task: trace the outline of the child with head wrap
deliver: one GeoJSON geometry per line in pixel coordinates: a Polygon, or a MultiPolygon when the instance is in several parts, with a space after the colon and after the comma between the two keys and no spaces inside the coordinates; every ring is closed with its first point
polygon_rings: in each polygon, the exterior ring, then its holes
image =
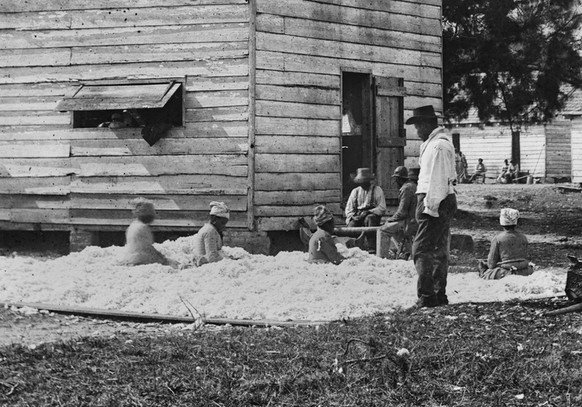
{"type": "Polygon", "coordinates": [[[315,208],[313,219],[317,226],[317,230],[311,237],[309,243],[309,254],[308,261],[314,263],[327,263],[340,264],[344,259],[338,252],[334,241],[331,235],[334,229],[334,220],[333,215],[324,205],[320,205],[315,208]]]}
{"type": "Polygon", "coordinates": [[[133,212],[135,219],[126,230],[126,244],[124,248],[125,253],[122,262],[123,264],[132,265],[137,265],[158,263],[171,266],[176,267],[177,263],[168,259],[153,247],[154,239],[153,234],[149,225],[154,221],[156,214],[153,203],[143,198],[137,198],[132,202],[135,206],[133,212]]]}
{"type": "Polygon", "coordinates": [[[223,258],[221,251],[223,243],[223,232],[230,217],[230,213],[229,209],[225,203],[214,201],[210,203],[210,220],[197,233],[194,237],[193,250],[194,257],[193,261],[195,265],[200,266],[207,263],[217,262],[223,258]]]}
{"type": "Polygon", "coordinates": [[[486,279],[499,279],[512,274],[526,276],[531,275],[534,271],[532,265],[528,259],[528,242],[526,236],[515,229],[519,218],[519,211],[511,208],[502,208],[500,215],[500,224],[505,230],[493,238],[487,261],[479,260],[479,273],[481,278],[486,279]]]}

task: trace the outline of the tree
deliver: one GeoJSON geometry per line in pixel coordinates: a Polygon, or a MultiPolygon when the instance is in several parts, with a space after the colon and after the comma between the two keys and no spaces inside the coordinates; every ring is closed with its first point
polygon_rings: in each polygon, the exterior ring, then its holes
{"type": "Polygon", "coordinates": [[[582,18],[579,12],[580,0],[443,0],[443,52],[444,102],[445,118],[450,121],[466,119],[470,109],[475,108],[481,121],[485,123],[495,119],[509,126],[515,139],[512,157],[519,162],[519,132],[522,125],[545,122],[551,119],[563,105],[569,93],[582,86],[582,60],[578,35],[582,18]]]}

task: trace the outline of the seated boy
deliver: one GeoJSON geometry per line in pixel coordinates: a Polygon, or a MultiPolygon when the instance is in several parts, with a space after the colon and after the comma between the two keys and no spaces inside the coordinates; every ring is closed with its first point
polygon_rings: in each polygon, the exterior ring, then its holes
{"type": "Polygon", "coordinates": [[[331,235],[334,229],[334,220],[333,215],[324,205],[319,205],[314,209],[315,214],[313,218],[317,226],[317,230],[311,237],[309,243],[309,254],[308,261],[314,263],[328,263],[339,264],[345,259],[338,252],[334,241],[331,235]]]}
{"type": "Polygon", "coordinates": [[[168,259],[153,247],[154,239],[153,234],[149,226],[154,220],[156,215],[153,203],[143,198],[138,198],[132,202],[136,205],[135,206],[133,213],[136,218],[126,230],[126,244],[124,248],[125,253],[122,262],[123,264],[132,265],[137,265],[158,263],[171,266],[176,267],[177,263],[168,259]]]}
{"type": "Polygon", "coordinates": [[[197,266],[201,266],[205,264],[217,262],[223,259],[222,251],[223,241],[223,233],[230,218],[230,210],[224,202],[212,201],[210,205],[209,221],[194,235],[193,244],[193,252],[194,256],[192,262],[197,266]]]}
{"type": "Polygon", "coordinates": [[[500,224],[505,230],[493,238],[487,261],[479,260],[479,273],[481,278],[486,279],[500,279],[511,274],[526,276],[531,275],[534,270],[528,259],[528,242],[526,236],[515,229],[519,216],[519,211],[509,208],[502,208],[500,215],[500,224]]]}

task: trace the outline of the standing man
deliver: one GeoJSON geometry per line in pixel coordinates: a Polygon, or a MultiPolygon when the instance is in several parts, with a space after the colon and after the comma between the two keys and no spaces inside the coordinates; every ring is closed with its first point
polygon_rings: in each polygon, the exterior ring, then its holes
{"type": "Polygon", "coordinates": [[[454,146],[450,138],[443,128],[438,125],[438,121],[432,105],[428,105],[413,110],[413,116],[407,120],[405,124],[414,124],[417,134],[423,142],[420,148],[419,162],[420,170],[417,188],[417,203],[416,216],[418,223],[418,231],[413,242],[412,253],[418,276],[417,292],[418,298],[416,307],[432,307],[448,304],[446,289],[450,250],[450,222],[457,208],[457,204],[453,184],[456,179],[454,146]]]}
{"type": "MultiPolygon", "coordinates": [[[[358,186],[352,190],[348,199],[345,210],[346,219],[346,223],[348,227],[368,226],[380,226],[381,218],[386,210],[386,206],[385,197],[382,189],[378,186],[372,184],[372,176],[370,168],[358,168],[354,181],[358,186]]],[[[366,237],[367,249],[376,249],[375,234],[371,238],[366,237]]]]}
{"type": "Polygon", "coordinates": [[[386,220],[385,224],[380,227],[377,234],[377,246],[376,254],[379,256],[381,243],[385,239],[391,239],[390,246],[394,246],[394,251],[388,255],[392,258],[398,258],[399,254],[404,259],[408,260],[410,253],[410,244],[405,244],[407,238],[409,243],[411,237],[415,235],[417,228],[417,223],[415,217],[416,206],[417,202],[416,197],[416,191],[417,187],[416,182],[410,179],[407,168],[403,166],[398,166],[395,170],[392,176],[399,187],[399,205],[395,213],[386,220]]]}

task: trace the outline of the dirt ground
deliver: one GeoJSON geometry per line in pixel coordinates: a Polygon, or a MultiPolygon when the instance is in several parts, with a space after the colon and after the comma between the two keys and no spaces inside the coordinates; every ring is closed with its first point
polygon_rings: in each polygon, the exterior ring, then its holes
{"type": "MultiPolygon", "coordinates": [[[[452,224],[452,233],[470,235],[475,243],[473,252],[452,250],[452,272],[460,272],[471,269],[479,258],[486,258],[491,238],[500,231],[498,219],[500,208],[510,207],[520,210],[521,216],[519,227],[528,237],[530,244],[530,260],[541,267],[567,267],[567,254],[582,256],[582,193],[564,191],[570,184],[501,185],[497,184],[464,184],[456,187],[459,209],[452,224]]],[[[44,312],[28,313],[0,307],[0,346],[15,344],[33,347],[45,342],[69,340],[86,336],[116,336],[143,333],[154,335],[164,335],[173,331],[182,331],[195,328],[186,324],[143,323],[124,321],[116,321],[48,313],[44,312]]],[[[207,326],[202,329],[223,329],[223,327],[207,326]]],[[[38,253],[40,257],[47,253],[38,253]]]]}

